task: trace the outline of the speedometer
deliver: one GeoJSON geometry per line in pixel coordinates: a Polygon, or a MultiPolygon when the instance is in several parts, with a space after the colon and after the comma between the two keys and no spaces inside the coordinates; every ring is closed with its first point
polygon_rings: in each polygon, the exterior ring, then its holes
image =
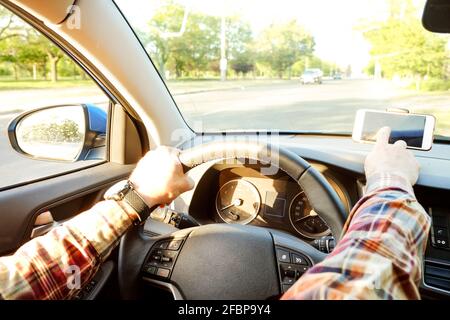
{"type": "Polygon", "coordinates": [[[243,179],[235,179],[223,184],[216,196],[216,207],[217,213],[222,220],[227,223],[231,223],[246,224],[252,221],[258,214],[261,204],[261,198],[259,192],[253,184],[243,179]]]}
{"type": "Polygon", "coordinates": [[[297,194],[293,200],[290,205],[289,212],[289,218],[292,225],[295,230],[301,235],[305,237],[313,239],[332,234],[329,228],[326,224],[317,214],[312,208],[304,192],[300,192],[302,193],[297,194]]]}

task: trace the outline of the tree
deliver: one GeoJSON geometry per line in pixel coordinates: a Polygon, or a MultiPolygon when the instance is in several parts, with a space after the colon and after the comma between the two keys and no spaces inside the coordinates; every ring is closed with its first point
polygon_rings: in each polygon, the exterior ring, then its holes
{"type": "Polygon", "coordinates": [[[238,74],[243,74],[244,76],[248,73],[254,70],[255,66],[254,59],[254,54],[248,51],[245,52],[237,54],[232,61],[231,68],[238,74]]]}
{"type": "Polygon", "coordinates": [[[238,15],[227,19],[227,56],[231,63],[231,68],[238,74],[243,74],[244,76],[248,73],[254,71],[256,59],[256,53],[254,49],[253,36],[249,23],[242,20],[238,15]]]}
{"type": "Polygon", "coordinates": [[[155,62],[162,77],[165,78],[165,70],[166,64],[169,58],[170,49],[169,48],[169,41],[172,41],[163,35],[168,32],[173,32],[176,30],[180,30],[182,24],[184,13],[184,8],[172,1],[168,1],[167,5],[160,8],[154,15],[152,19],[149,23],[149,33],[140,38],[144,40],[144,44],[155,62]]]}
{"type": "Polygon", "coordinates": [[[58,72],[57,67],[58,69],[58,63],[63,56],[63,54],[60,49],[52,44],[48,44],[50,45],[46,47],[45,51],[47,55],[49,63],[50,63],[50,69],[51,81],[55,83],[58,79],[58,72]]]}
{"type": "MultiPolygon", "coordinates": [[[[167,69],[174,72],[178,78],[184,75],[199,76],[209,71],[216,72],[220,56],[220,38],[221,18],[214,16],[210,16],[197,12],[189,12],[182,35],[172,36],[182,29],[186,8],[171,0],[167,0],[165,5],[159,8],[149,23],[149,33],[141,33],[141,37],[144,41],[146,47],[159,70],[160,74],[164,77],[167,69]]],[[[242,21],[239,17],[235,16],[226,18],[227,57],[232,61],[239,56],[240,63],[252,40],[251,30],[248,23],[242,21]]]]}
{"type": "Polygon", "coordinates": [[[50,65],[50,78],[52,82],[56,82],[58,79],[58,63],[64,56],[63,51],[59,48],[53,44],[46,38],[42,35],[31,29],[27,35],[27,46],[30,51],[35,51],[35,55],[39,56],[39,61],[44,60],[43,56],[46,56],[46,60],[50,65]]]}
{"type": "Polygon", "coordinates": [[[291,66],[302,57],[311,56],[313,52],[315,43],[313,37],[300,26],[299,26],[295,20],[292,21],[282,24],[277,25],[273,24],[263,31],[256,42],[258,43],[258,50],[260,60],[270,66],[280,79],[287,70],[289,79],[291,75],[291,66]]]}
{"type": "Polygon", "coordinates": [[[16,20],[17,20],[14,14],[5,8],[1,6],[0,7],[0,41],[20,35],[20,30],[21,29],[16,26],[16,20]]]}
{"type": "Polygon", "coordinates": [[[38,79],[37,78],[37,72],[39,67],[45,70],[45,66],[47,62],[47,56],[41,45],[32,43],[26,39],[22,39],[21,44],[17,46],[17,50],[16,55],[17,60],[20,64],[31,68],[34,80],[38,79]]]}
{"type": "Polygon", "coordinates": [[[380,64],[384,77],[391,78],[396,75],[406,77],[417,77],[421,79],[425,76],[435,77],[439,77],[443,74],[446,58],[446,39],[426,31],[417,17],[417,9],[412,0],[389,0],[390,10],[390,15],[386,21],[375,23],[371,26],[370,30],[364,34],[365,38],[371,43],[371,54],[374,60],[371,65],[380,64]]]}
{"type": "Polygon", "coordinates": [[[220,22],[218,18],[196,13],[191,13],[184,33],[182,37],[173,38],[169,39],[170,58],[173,62],[177,76],[180,76],[183,71],[189,71],[198,77],[200,73],[208,70],[209,64],[212,61],[219,58],[220,42],[219,36],[220,26],[220,22]]]}

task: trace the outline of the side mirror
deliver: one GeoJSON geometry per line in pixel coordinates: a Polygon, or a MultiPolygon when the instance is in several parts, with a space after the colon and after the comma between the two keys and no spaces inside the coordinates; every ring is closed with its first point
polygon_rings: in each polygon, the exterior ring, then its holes
{"type": "Polygon", "coordinates": [[[11,121],[8,128],[8,134],[11,145],[18,152],[33,159],[44,160],[74,161],[104,159],[106,152],[106,141],[107,113],[104,109],[92,104],[82,104],[80,105],[69,105],[45,107],[28,111],[20,115],[11,121]]]}

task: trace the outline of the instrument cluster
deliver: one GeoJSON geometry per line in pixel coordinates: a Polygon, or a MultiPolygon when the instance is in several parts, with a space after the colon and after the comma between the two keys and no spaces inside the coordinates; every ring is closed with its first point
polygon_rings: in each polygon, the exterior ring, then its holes
{"type": "MultiPolygon", "coordinates": [[[[331,235],[330,229],[312,208],[305,193],[296,182],[281,171],[274,176],[266,176],[260,173],[257,166],[252,167],[246,166],[237,166],[218,170],[217,187],[214,197],[214,213],[212,219],[217,223],[240,224],[248,224],[284,230],[308,240],[314,240],[331,235]]],[[[331,176],[325,175],[334,188],[339,188],[338,193],[345,205],[349,207],[349,201],[345,192],[331,176]]]]}

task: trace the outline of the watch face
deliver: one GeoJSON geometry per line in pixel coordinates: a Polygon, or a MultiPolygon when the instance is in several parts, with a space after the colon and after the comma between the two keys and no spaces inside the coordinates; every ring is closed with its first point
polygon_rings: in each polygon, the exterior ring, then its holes
{"type": "Polygon", "coordinates": [[[124,189],[127,184],[127,180],[123,180],[115,184],[111,187],[105,192],[104,197],[106,199],[110,199],[115,196],[124,189]]]}

